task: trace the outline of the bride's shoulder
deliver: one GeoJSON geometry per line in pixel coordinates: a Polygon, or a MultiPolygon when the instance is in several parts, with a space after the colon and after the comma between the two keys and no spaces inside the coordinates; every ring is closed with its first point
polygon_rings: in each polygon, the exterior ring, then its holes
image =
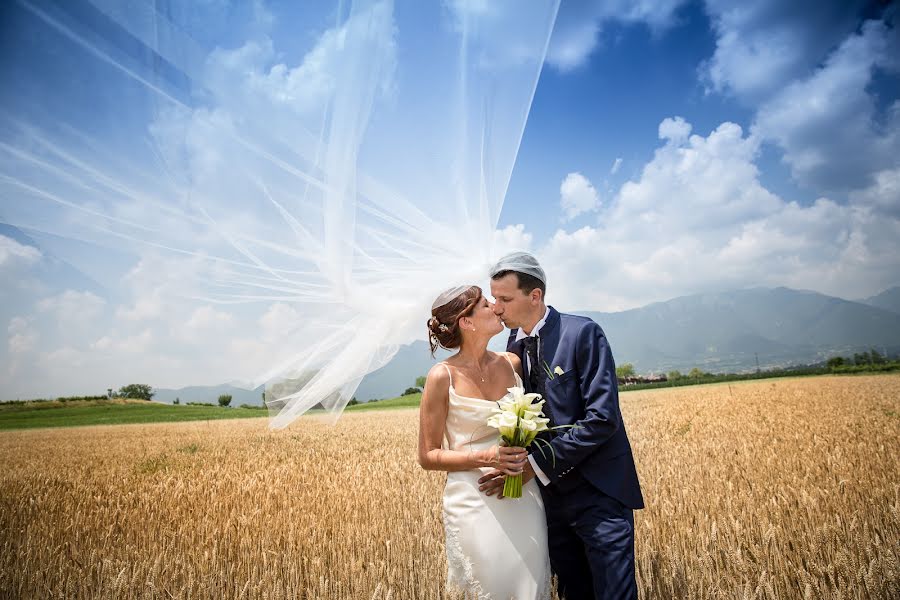
{"type": "Polygon", "coordinates": [[[422,406],[434,406],[443,405],[447,400],[451,385],[451,377],[447,367],[443,362],[433,365],[427,374],[422,396],[422,406]]]}
{"type": "Polygon", "coordinates": [[[450,382],[449,366],[444,362],[438,362],[432,366],[427,375],[426,380],[428,382],[432,382],[435,384],[449,386],[450,382]]]}
{"type": "Polygon", "coordinates": [[[502,360],[509,361],[512,365],[516,371],[521,373],[521,360],[519,356],[514,353],[510,352],[496,352],[496,356],[502,360]]]}

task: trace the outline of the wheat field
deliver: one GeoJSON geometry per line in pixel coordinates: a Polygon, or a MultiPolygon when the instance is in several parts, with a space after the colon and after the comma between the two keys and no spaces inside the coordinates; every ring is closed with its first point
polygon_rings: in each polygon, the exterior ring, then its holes
{"type": "MultiPolygon", "coordinates": [[[[346,414],[334,428],[320,417],[304,417],[287,431],[268,432],[264,420],[89,427],[0,433],[0,595],[5,598],[442,598],[445,567],[440,501],[444,475],[420,470],[416,462],[417,413],[416,409],[346,414]]],[[[648,508],[636,513],[636,554],[641,598],[900,598],[900,375],[771,380],[624,393],[620,398],[648,508]]]]}

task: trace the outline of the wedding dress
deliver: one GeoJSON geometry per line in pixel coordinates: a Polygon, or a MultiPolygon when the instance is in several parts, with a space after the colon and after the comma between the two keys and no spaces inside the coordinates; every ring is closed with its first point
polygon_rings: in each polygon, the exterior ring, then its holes
{"type": "MultiPolygon", "coordinates": [[[[499,499],[479,491],[478,479],[491,468],[449,472],[443,497],[443,509],[448,567],[447,591],[465,594],[466,598],[498,600],[520,600],[549,599],[551,579],[544,508],[537,483],[533,480],[526,484],[519,499],[499,499]]],[[[449,403],[443,448],[460,451],[477,451],[489,448],[498,442],[497,430],[485,424],[497,402],[484,399],[461,396],[454,389],[451,375],[449,391],[449,403]]],[[[521,378],[515,373],[516,386],[522,386],[521,378]]]]}

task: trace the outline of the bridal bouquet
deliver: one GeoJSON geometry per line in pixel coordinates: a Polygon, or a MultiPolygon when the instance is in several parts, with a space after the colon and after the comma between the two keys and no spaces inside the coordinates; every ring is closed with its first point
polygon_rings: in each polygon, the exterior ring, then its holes
{"type": "MultiPolygon", "coordinates": [[[[506,446],[527,447],[534,442],[541,442],[550,445],[544,440],[536,439],[537,434],[542,431],[548,430],[549,419],[544,417],[542,410],[545,400],[541,399],[541,395],[536,393],[525,393],[523,388],[519,387],[508,388],[510,395],[498,402],[498,407],[493,409],[494,413],[487,421],[487,425],[498,430],[502,440],[506,446]]],[[[510,498],[520,498],[522,494],[522,474],[517,475],[507,475],[504,483],[503,496],[510,498]]]]}

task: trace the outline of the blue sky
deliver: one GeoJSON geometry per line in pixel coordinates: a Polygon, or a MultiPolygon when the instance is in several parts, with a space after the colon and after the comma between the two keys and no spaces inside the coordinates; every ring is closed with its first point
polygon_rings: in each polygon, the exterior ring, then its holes
{"type": "MultiPolygon", "coordinates": [[[[268,196],[293,209],[315,239],[327,239],[321,192],[274,167],[251,146],[315,176],[325,155],[340,164],[342,152],[328,155],[316,133],[326,131],[323,109],[329,99],[371,95],[373,110],[357,158],[402,200],[382,197],[380,209],[403,217],[393,224],[360,214],[345,226],[380,227],[422,280],[409,293],[445,284],[430,261],[441,253],[417,255],[415,243],[473,248],[492,235],[483,226],[501,209],[492,249],[531,249],[548,268],[551,302],[560,309],[614,311],[688,294],[761,286],[790,286],[857,300],[900,283],[900,42],[896,8],[879,2],[618,0],[561,2],[519,147],[514,154],[550,12],[518,15],[515,3],[459,0],[425,4],[371,2],[343,3],[374,14],[370,23],[390,33],[361,50],[370,60],[339,95],[332,78],[344,35],[352,36],[353,21],[326,4],[300,10],[291,3],[172,3],[165,18],[146,18],[141,2],[100,1],[95,3],[7,2],[0,17],[0,143],[0,318],[8,338],[1,350],[0,397],[86,393],[141,380],[165,387],[218,382],[257,373],[279,359],[285,329],[298,322],[323,324],[356,316],[272,298],[249,306],[212,303],[206,282],[246,276],[236,238],[279,268],[307,269],[314,246],[290,247],[291,256],[272,246],[295,234],[272,214],[268,196]],[[456,231],[460,212],[478,213],[478,188],[461,174],[485,148],[496,171],[488,174],[482,220],[456,231]],[[480,25],[470,33],[479,66],[454,79],[453,43],[472,21],[480,25]],[[490,115],[473,130],[457,127],[453,94],[464,80],[475,100],[460,110],[490,115]],[[515,158],[505,201],[500,193],[515,158]],[[210,254],[233,261],[207,265],[210,254]],[[154,29],[172,18],[178,29],[154,29]],[[79,206],[46,201],[48,194],[79,206]],[[485,147],[471,146],[487,131],[485,147]]],[[[308,290],[332,280],[321,264],[308,290]]],[[[337,149],[347,148],[358,132],[349,127],[337,149]]],[[[328,250],[341,257],[339,242],[328,250]]]]}
{"type": "Polygon", "coordinates": [[[878,3],[814,2],[785,3],[673,2],[655,3],[562,3],[548,59],[535,97],[500,226],[523,225],[535,250],[561,265],[564,286],[583,273],[609,293],[564,293],[566,303],[581,307],[624,308],[681,294],[757,285],[801,287],[855,300],[897,284],[900,276],[894,260],[879,261],[875,255],[897,251],[888,240],[894,234],[900,197],[896,183],[897,164],[898,36],[894,10],[878,3]],[[690,134],[707,143],[699,152],[686,137],[667,151],[659,133],[662,121],[679,118],[690,125],[690,134]],[[863,198],[887,213],[894,228],[863,225],[859,211],[863,198]],[[568,194],[582,193],[584,206],[594,205],[567,218],[559,213],[564,201],[563,182],[574,172],[568,194]],[[631,226],[653,213],[670,221],[664,232],[631,226]],[[744,193],[746,205],[738,216],[715,208],[744,193]],[[621,227],[630,231],[633,239],[618,239],[611,251],[609,241],[621,227]],[[676,262],[692,266],[683,272],[663,257],[667,247],[676,262]],[[724,181],[713,173],[720,168],[732,170],[733,181],[724,181]],[[694,177],[695,186],[672,185],[679,177],[694,177]],[[711,135],[725,123],[740,127],[725,134],[711,135]],[[695,210],[706,214],[692,222],[681,217],[695,210]],[[635,277],[621,271],[625,262],[635,277]]]}

